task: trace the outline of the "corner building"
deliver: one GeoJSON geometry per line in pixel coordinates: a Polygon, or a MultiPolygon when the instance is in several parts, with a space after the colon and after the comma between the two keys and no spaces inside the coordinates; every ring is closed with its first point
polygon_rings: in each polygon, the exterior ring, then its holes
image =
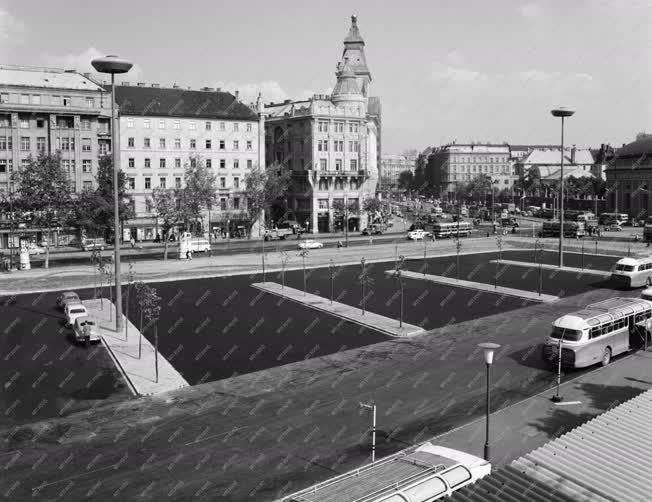
{"type": "Polygon", "coordinates": [[[360,230],[367,225],[367,215],[361,210],[348,211],[348,223],[336,218],[332,205],[336,200],[360,208],[366,198],[375,197],[379,174],[381,109],[379,98],[370,96],[371,74],[367,66],[363,40],[360,34],[356,17],[352,15],[352,23],[344,44],[342,57],[336,68],[336,83],[331,95],[314,95],[311,99],[297,101],[287,100],[282,103],[271,103],[265,106],[265,146],[267,164],[280,163],[288,166],[292,171],[292,185],[286,197],[287,215],[272,215],[267,219],[293,218],[313,233],[339,231],[347,225],[351,231],[360,230]]]}

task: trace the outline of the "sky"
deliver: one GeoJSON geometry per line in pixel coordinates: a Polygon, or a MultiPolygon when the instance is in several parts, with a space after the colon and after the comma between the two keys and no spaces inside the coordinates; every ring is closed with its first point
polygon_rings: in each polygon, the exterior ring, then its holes
{"type": "Polygon", "coordinates": [[[566,123],[565,143],[594,147],[606,142],[616,146],[633,141],[637,132],[652,131],[652,0],[502,0],[344,1],[312,2],[289,0],[266,1],[180,0],[114,0],[104,3],[81,0],[0,0],[0,64],[58,67],[90,72],[90,59],[114,53],[135,62],[135,68],[123,80],[200,88],[207,86],[239,91],[243,101],[253,100],[260,90],[265,102],[306,97],[314,93],[328,93],[335,84],[335,69],[354,13],[366,45],[367,62],[372,75],[371,94],[381,97],[383,110],[382,153],[396,153],[454,142],[507,142],[513,144],[558,144],[561,124],[548,111],[562,105],[577,111],[566,123]]]}

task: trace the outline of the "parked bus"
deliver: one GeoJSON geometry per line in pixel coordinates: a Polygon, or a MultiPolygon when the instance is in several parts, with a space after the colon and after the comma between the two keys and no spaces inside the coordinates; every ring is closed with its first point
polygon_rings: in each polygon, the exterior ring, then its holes
{"type": "Polygon", "coordinates": [[[606,225],[615,220],[618,224],[623,225],[627,223],[629,219],[628,213],[601,213],[599,219],[600,225],[606,225]]]}
{"type": "MultiPolygon", "coordinates": [[[[580,222],[566,221],[564,223],[564,236],[572,238],[581,237],[586,234],[584,223],[580,222]]],[[[560,221],[544,221],[540,235],[542,237],[559,237],[560,233],[560,221]]]]}
{"type": "Polygon", "coordinates": [[[614,267],[612,271],[611,278],[612,282],[620,286],[629,287],[633,288],[646,286],[648,287],[652,286],[652,257],[640,258],[633,258],[627,257],[619,260],[614,267]]]}
{"type": "Polygon", "coordinates": [[[472,226],[471,222],[461,221],[459,222],[437,222],[432,224],[431,228],[428,229],[435,238],[458,237],[456,236],[464,237],[469,235],[472,230],[472,226]]]}
{"type": "Polygon", "coordinates": [[[561,363],[566,366],[579,368],[597,364],[607,365],[613,356],[629,351],[632,344],[642,341],[644,336],[650,337],[652,310],[652,302],[644,299],[636,298],[614,298],[590,305],[583,310],[564,315],[553,322],[551,333],[547,336],[543,346],[542,355],[544,360],[554,363],[559,361],[559,345],[561,339],[561,363]]]}

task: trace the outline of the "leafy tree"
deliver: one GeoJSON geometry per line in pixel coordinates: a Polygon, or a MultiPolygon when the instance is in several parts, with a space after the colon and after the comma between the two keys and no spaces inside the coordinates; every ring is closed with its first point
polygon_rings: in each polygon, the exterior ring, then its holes
{"type": "Polygon", "coordinates": [[[414,181],[415,175],[411,170],[406,170],[399,173],[397,184],[398,182],[398,187],[405,190],[409,190],[412,186],[414,181]]]}
{"type": "Polygon", "coordinates": [[[212,206],[216,199],[217,187],[217,178],[210,168],[206,167],[205,162],[200,158],[194,155],[185,166],[184,179],[184,188],[177,190],[179,201],[179,215],[184,223],[185,227],[189,228],[190,224],[198,220],[203,219],[203,211],[212,206]]]}
{"type": "Polygon", "coordinates": [[[363,202],[363,210],[367,213],[369,217],[370,223],[374,223],[377,219],[381,218],[381,214],[383,209],[383,203],[378,199],[374,197],[368,197],[363,202]]]}
{"type": "Polygon", "coordinates": [[[247,233],[251,238],[251,230],[253,226],[259,219],[263,211],[268,210],[281,198],[285,195],[290,185],[291,179],[291,171],[285,166],[278,164],[274,164],[264,169],[257,165],[250,171],[245,180],[245,187],[247,199],[246,216],[247,233]]]}
{"type": "Polygon", "coordinates": [[[72,206],[72,197],[70,191],[70,182],[67,174],[61,166],[61,158],[59,154],[49,154],[41,153],[37,158],[29,157],[27,164],[13,173],[12,179],[17,185],[17,194],[16,207],[24,212],[33,211],[34,217],[33,222],[39,226],[45,226],[47,230],[47,241],[45,261],[45,268],[49,268],[49,252],[52,228],[58,226],[61,221],[65,221],[72,206]]]}
{"type": "Polygon", "coordinates": [[[168,251],[170,231],[183,220],[183,216],[177,207],[177,203],[179,195],[175,189],[170,189],[156,188],[153,192],[153,201],[158,219],[162,221],[161,228],[163,233],[164,247],[164,260],[168,260],[168,251]]]}

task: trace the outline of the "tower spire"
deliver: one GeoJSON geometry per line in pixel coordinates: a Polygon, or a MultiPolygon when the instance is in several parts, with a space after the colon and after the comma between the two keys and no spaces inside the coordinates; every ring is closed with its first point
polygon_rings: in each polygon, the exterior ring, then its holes
{"type": "Polygon", "coordinates": [[[364,51],[365,43],[360,33],[358,25],[358,19],[356,15],[351,15],[351,25],[348,33],[344,40],[344,47],[340,63],[338,64],[338,68],[342,68],[345,64],[350,67],[356,78],[363,95],[368,97],[368,88],[372,79],[371,74],[368,68],[364,51]]]}

